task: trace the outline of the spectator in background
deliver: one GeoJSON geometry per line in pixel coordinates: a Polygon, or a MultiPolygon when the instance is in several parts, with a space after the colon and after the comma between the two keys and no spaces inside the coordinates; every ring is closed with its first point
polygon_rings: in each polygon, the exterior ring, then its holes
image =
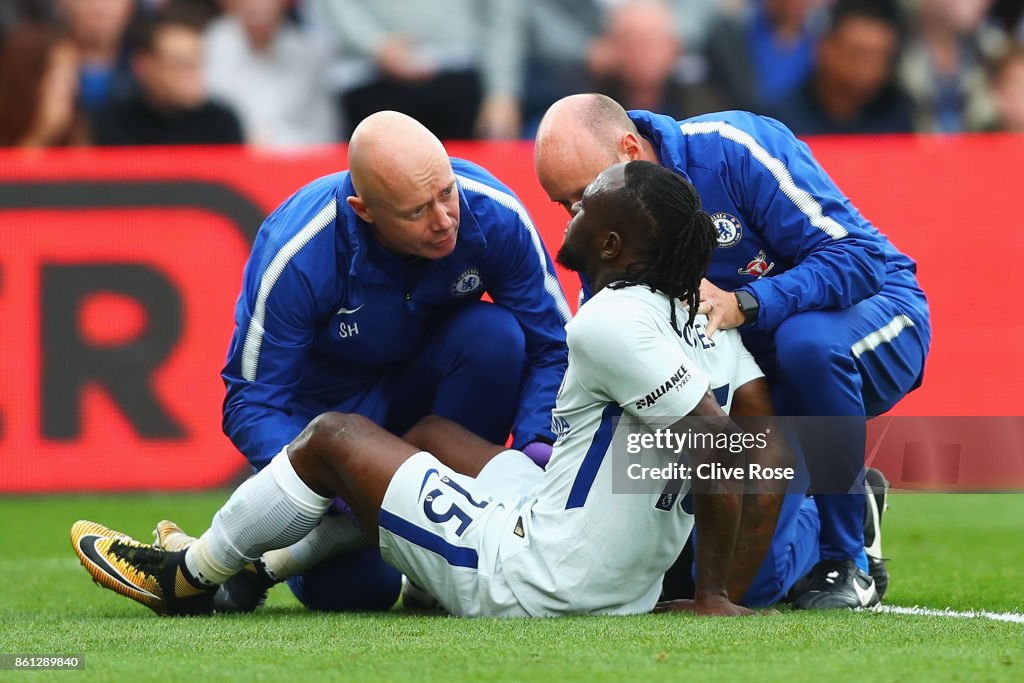
{"type": "Polygon", "coordinates": [[[135,92],[135,86],[130,67],[125,35],[134,12],[134,0],[56,0],[58,12],[80,56],[79,81],[79,93],[80,103],[88,113],[93,114],[111,100],[129,97],[135,92]]]}
{"type": "Polygon", "coordinates": [[[1017,46],[995,63],[992,82],[997,116],[993,130],[1007,132],[1024,133],[1024,47],[1017,46]]]}
{"type": "Polygon", "coordinates": [[[208,100],[202,76],[202,37],[198,25],[186,15],[168,12],[140,22],[137,37],[137,51],[132,58],[132,69],[139,83],[139,94],[131,99],[114,103],[97,114],[94,120],[94,136],[97,143],[103,145],[233,144],[242,142],[241,127],[233,111],[208,100]]]}
{"type": "MultiPolygon", "coordinates": [[[[708,31],[713,20],[721,13],[737,12],[746,0],[667,0],[666,4],[671,8],[673,14],[676,33],[682,40],[687,50],[696,54],[702,52],[709,35],[708,31]]],[[[618,3],[622,0],[603,0],[607,2],[618,3]]]]}
{"type": "Polygon", "coordinates": [[[1001,33],[1004,42],[1003,49],[1007,47],[1005,43],[1014,42],[1020,45],[1024,45],[1024,0],[994,0],[990,14],[1001,33]]]}
{"type": "Polygon", "coordinates": [[[889,0],[839,0],[832,12],[830,24],[818,47],[815,70],[795,95],[780,104],[772,113],[798,135],[905,133],[912,131],[912,110],[910,100],[895,82],[894,75],[901,39],[901,27],[897,7],[889,0]]]}
{"type": "Polygon", "coordinates": [[[812,71],[815,48],[820,34],[820,22],[823,0],[748,0],[748,10],[736,16],[723,14],[711,24],[705,48],[709,70],[709,81],[719,88],[729,107],[760,112],[775,105],[795,92],[812,71]]]}
{"type": "Polygon", "coordinates": [[[604,9],[601,0],[524,0],[526,8],[525,25],[525,37],[527,48],[525,58],[525,82],[523,86],[522,105],[523,125],[521,133],[524,138],[533,139],[537,124],[550,105],[567,95],[595,90],[596,86],[588,62],[591,49],[602,33],[605,23],[604,9]]]}
{"type": "Polygon", "coordinates": [[[336,104],[327,91],[323,79],[327,56],[315,38],[285,19],[289,0],[222,0],[226,13],[209,24],[205,33],[206,50],[204,64],[205,78],[211,95],[234,108],[241,119],[246,140],[252,144],[277,147],[322,144],[336,141],[339,135],[336,104]]]}
{"type": "Polygon", "coordinates": [[[8,34],[0,50],[0,146],[45,147],[79,144],[88,141],[84,118],[76,108],[78,62],[74,47],[55,27],[41,24],[22,24],[8,34]]]}
{"type": "Polygon", "coordinates": [[[913,20],[914,32],[910,39],[899,69],[901,81],[915,103],[914,126],[918,132],[954,132],[982,130],[991,126],[994,119],[994,110],[984,65],[983,34],[984,21],[992,0],[919,0],[908,5],[916,10],[913,20]]]}
{"type": "Polygon", "coordinates": [[[632,0],[523,0],[526,7],[526,74],[522,97],[523,122],[522,136],[532,140],[541,117],[554,102],[568,95],[583,92],[618,90],[616,71],[636,72],[639,67],[647,74],[645,78],[656,81],[655,72],[667,68],[669,72],[665,107],[676,111],[675,101],[683,97],[683,111],[703,110],[703,104],[689,104],[712,93],[705,88],[700,92],[672,93],[678,89],[690,90],[689,86],[704,79],[706,72],[703,56],[699,51],[703,44],[709,22],[721,6],[738,3],[744,0],[652,0],[666,9],[659,11],[643,9],[636,13],[625,7],[653,3],[639,3],[632,0]],[[622,43],[636,40],[638,32],[631,28],[624,32],[627,23],[637,28],[656,12],[663,22],[651,28],[651,42],[658,45],[657,54],[644,54],[650,47],[645,39],[637,49],[639,54],[628,54],[630,65],[618,64],[622,43]],[[619,36],[613,49],[609,34],[613,30],[619,36]],[[665,65],[669,51],[675,53],[669,67],[655,65],[665,65]],[[637,15],[648,17],[638,21],[637,15]]]}
{"type": "Polygon", "coordinates": [[[601,56],[590,61],[597,70],[597,90],[615,99],[627,109],[644,109],[655,110],[679,119],[721,109],[719,99],[699,81],[703,74],[688,74],[682,69],[683,43],[675,32],[673,15],[669,6],[659,0],[629,0],[611,10],[605,32],[591,51],[601,56]]]}
{"type": "Polygon", "coordinates": [[[0,4],[0,45],[8,33],[24,22],[33,23],[45,23],[53,21],[52,0],[3,0],[0,4]]]}
{"type": "Polygon", "coordinates": [[[523,3],[504,0],[346,0],[320,0],[321,8],[333,25],[343,50],[362,61],[365,67],[361,82],[351,84],[342,97],[348,125],[354,126],[371,113],[382,110],[397,110],[416,118],[443,139],[506,138],[517,136],[520,125],[519,101],[522,77],[523,3]]]}
{"type": "Polygon", "coordinates": [[[222,13],[222,0],[135,0],[139,12],[145,16],[152,16],[173,7],[175,11],[183,11],[187,12],[203,25],[222,13]]]}

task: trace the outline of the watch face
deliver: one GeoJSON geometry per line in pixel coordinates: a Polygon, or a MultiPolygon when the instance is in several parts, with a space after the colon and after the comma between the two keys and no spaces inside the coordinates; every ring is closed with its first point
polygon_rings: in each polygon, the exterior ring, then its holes
{"type": "Polygon", "coordinates": [[[759,307],[757,300],[753,295],[746,291],[738,291],[736,294],[738,306],[745,319],[745,323],[751,323],[757,318],[759,307]]]}

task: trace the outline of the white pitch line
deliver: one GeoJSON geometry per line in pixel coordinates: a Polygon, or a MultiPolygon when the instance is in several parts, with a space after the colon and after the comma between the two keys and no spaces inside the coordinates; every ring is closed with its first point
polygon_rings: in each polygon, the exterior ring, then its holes
{"type": "Polygon", "coordinates": [[[908,607],[888,605],[879,605],[869,610],[876,612],[894,614],[925,616],[934,616],[967,619],[974,619],[981,618],[996,621],[1024,624],[1024,614],[1012,612],[996,612],[967,610],[969,611],[958,611],[950,609],[936,609],[916,606],[908,607]]]}

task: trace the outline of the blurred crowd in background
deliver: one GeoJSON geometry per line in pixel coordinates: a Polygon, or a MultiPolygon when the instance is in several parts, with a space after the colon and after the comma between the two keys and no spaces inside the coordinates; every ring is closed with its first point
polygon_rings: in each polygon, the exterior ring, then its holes
{"type": "Polygon", "coordinates": [[[578,92],[603,91],[629,108],[650,109],[680,118],[723,109],[744,109],[778,118],[800,135],[927,132],[1024,131],[1024,0],[0,0],[0,146],[44,147],[73,145],[246,144],[277,149],[343,142],[356,123],[375,110],[396,109],[416,117],[444,139],[530,139],[544,110],[559,97],[578,92]]]}

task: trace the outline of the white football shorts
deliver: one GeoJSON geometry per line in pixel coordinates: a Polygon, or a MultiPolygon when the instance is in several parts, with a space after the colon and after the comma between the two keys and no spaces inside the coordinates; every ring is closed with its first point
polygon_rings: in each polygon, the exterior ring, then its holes
{"type": "Polygon", "coordinates": [[[494,457],[476,478],[457,473],[428,452],[417,452],[398,468],[385,494],[380,515],[380,546],[382,557],[431,594],[452,614],[457,616],[514,615],[492,605],[490,583],[498,567],[498,545],[503,540],[517,541],[516,524],[522,524],[518,510],[532,498],[532,493],[542,482],[543,470],[520,451],[507,450],[494,457]]]}

